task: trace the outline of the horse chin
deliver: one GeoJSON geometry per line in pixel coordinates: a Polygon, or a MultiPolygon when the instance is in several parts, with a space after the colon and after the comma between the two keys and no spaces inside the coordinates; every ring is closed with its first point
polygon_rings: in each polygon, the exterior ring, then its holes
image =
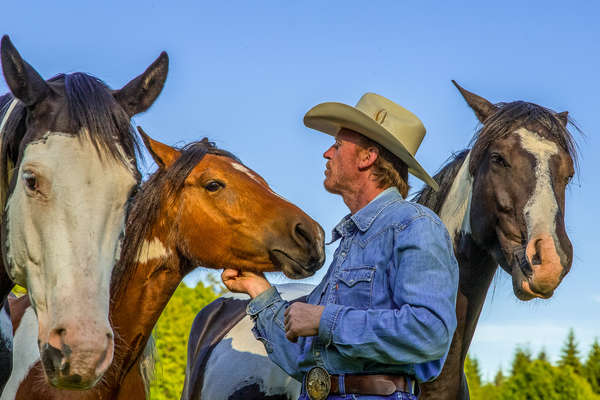
{"type": "Polygon", "coordinates": [[[304,266],[282,250],[272,250],[270,253],[270,257],[273,264],[279,270],[283,272],[285,276],[291,279],[301,279],[312,276],[316,270],[309,269],[304,267],[304,266]]]}
{"type": "Polygon", "coordinates": [[[520,300],[524,301],[528,301],[535,298],[547,299],[553,296],[553,291],[548,293],[539,293],[533,290],[532,282],[530,282],[530,278],[526,276],[518,265],[513,265],[511,274],[512,278],[513,287],[513,291],[516,297],[520,300]]]}

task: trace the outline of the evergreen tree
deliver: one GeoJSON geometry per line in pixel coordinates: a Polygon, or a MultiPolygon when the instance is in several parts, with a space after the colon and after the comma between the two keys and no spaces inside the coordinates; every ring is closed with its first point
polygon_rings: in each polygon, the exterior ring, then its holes
{"type": "Polygon", "coordinates": [[[538,353],[537,360],[548,362],[549,362],[549,359],[545,349],[546,348],[542,348],[540,352],[538,353]]]}
{"type": "Polygon", "coordinates": [[[500,387],[504,382],[506,378],[505,377],[503,373],[502,368],[499,368],[494,378],[494,384],[496,387],[500,387]]]}
{"type": "Polygon", "coordinates": [[[517,346],[511,368],[511,375],[514,375],[519,372],[519,370],[526,368],[532,361],[531,350],[527,347],[517,346]]]}
{"type": "Polygon", "coordinates": [[[571,328],[569,331],[567,338],[561,350],[561,357],[558,363],[559,366],[563,367],[568,366],[572,368],[575,373],[581,375],[583,372],[583,368],[580,361],[579,356],[579,352],[573,329],[571,328]]]}
{"type": "Polygon", "coordinates": [[[469,392],[473,394],[474,393],[478,393],[482,382],[481,375],[478,363],[478,360],[467,355],[464,366],[464,371],[467,378],[467,382],[469,387],[469,392]]]}
{"type": "Polygon", "coordinates": [[[592,389],[596,393],[600,393],[600,345],[597,338],[596,338],[593,343],[584,366],[584,373],[586,378],[590,384],[592,389]]]}

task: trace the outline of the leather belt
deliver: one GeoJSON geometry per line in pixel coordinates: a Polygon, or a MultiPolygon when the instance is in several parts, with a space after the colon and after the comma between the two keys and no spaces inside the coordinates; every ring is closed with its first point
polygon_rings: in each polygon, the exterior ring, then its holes
{"type": "Polygon", "coordinates": [[[402,375],[385,375],[381,374],[371,375],[329,375],[326,370],[320,367],[313,367],[307,374],[305,381],[307,393],[312,400],[321,400],[326,399],[329,394],[340,394],[340,380],[343,379],[345,394],[374,395],[390,395],[397,391],[405,392],[418,395],[418,387],[415,380],[402,375]]]}
{"type": "MultiPolygon", "coordinates": [[[[407,392],[415,395],[415,381],[410,379],[410,388],[408,380],[405,376],[399,375],[344,375],[345,393],[351,394],[372,395],[390,395],[397,391],[407,392]]],[[[330,375],[331,385],[331,394],[340,394],[339,389],[339,375],[330,375]]]]}

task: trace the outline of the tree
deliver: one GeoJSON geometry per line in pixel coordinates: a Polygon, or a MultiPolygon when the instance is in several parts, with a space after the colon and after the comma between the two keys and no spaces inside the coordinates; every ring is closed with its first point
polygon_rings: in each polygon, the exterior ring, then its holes
{"type": "Polygon", "coordinates": [[[527,347],[517,346],[511,368],[511,375],[515,375],[519,370],[524,368],[532,362],[531,350],[527,347]]]}
{"type": "Polygon", "coordinates": [[[500,387],[505,381],[506,378],[505,377],[502,371],[502,368],[499,368],[494,378],[494,384],[496,387],[500,387]]]}
{"type": "Polygon", "coordinates": [[[464,367],[464,371],[467,378],[467,382],[471,393],[478,391],[481,386],[482,381],[479,366],[478,360],[468,355],[466,356],[464,367]]]}
{"type": "Polygon", "coordinates": [[[583,369],[581,362],[579,358],[579,352],[573,329],[571,328],[568,333],[567,338],[561,350],[561,357],[558,363],[559,366],[563,367],[567,366],[571,367],[576,374],[582,375],[583,369]]]}
{"type": "Polygon", "coordinates": [[[596,393],[600,393],[600,345],[597,338],[596,338],[593,343],[584,366],[584,374],[586,378],[590,384],[592,389],[596,393]]]}
{"type": "Polygon", "coordinates": [[[540,352],[538,353],[537,360],[539,360],[549,362],[549,359],[547,354],[545,348],[542,348],[540,352]]]}

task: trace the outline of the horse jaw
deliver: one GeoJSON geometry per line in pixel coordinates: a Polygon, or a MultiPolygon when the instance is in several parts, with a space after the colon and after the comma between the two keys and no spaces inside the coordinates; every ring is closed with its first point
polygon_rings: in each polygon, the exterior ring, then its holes
{"type": "Polygon", "coordinates": [[[100,157],[90,140],[63,133],[49,132],[40,140],[26,146],[12,193],[8,199],[6,215],[7,220],[6,241],[8,270],[16,282],[27,287],[39,321],[39,340],[42,359],[51,349],[55,357],[46,358],[46,372],[51,383],[64,387],[81,389],[90,387],[96,383],[110,364],[114,350],[113,335],[108,319],[109,287],[112,269],[118,256],[119,238],[124,228],[125,206],[132,188],[136,183],[132,168],[108,156],[100,157]],[[47,194],[41,200],[25,188],[22,171],[29,167],[46,179],[47,194]],[[57,352],[62,354],[62,359],[56,359],[57,352]],[[70,368],[58,368],[66,363],[70,368]]]}

